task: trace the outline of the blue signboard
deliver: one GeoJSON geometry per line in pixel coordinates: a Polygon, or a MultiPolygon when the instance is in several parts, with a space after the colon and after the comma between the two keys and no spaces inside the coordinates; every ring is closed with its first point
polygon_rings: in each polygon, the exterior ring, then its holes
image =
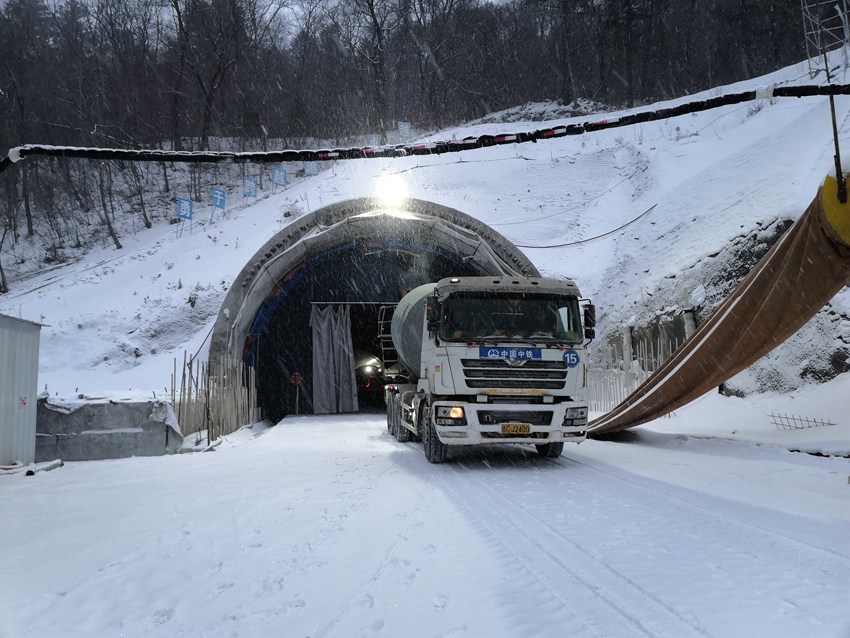
{"type": "Polygon", "coordinates": [[[183,219],[192,220],[193,216],[193,204],[192,200],[185,198],[179,197],[177,201],[177,213],[178,217],[183,219]]]}
{"type": "Polygon", "coordinates": [[[244,196],[249,197],[257,197],[258,181],[254,178],[245,178],[244,183],[244,196]]]}
{"type": "Polygon", "coordinates": [[[318,175],[319,170],[318,161],[305,161],[304,164],[304,172],[305,176],[314,176],[318,175]]]}
{"type": "Polygon", "coordinates": [[[288,178],[287,174],[285,170],[281,168],[273,168],[272,173],[273,183],[277,186],[286,186],[288,183],[288,178]]]}
{"type": "Polygon", "coordinates": [[[212,188],[212,206],[221,209],[225,209],[226,205],[226,193],[225,189],[221,188],[212,188]]]}
{"type": "Polygon", "coordinates": [[[519,361],[522,360],[538,360],[542,359],[542,350],[539,348],[511,348],[479,347],[479,359],[502,359],[519,361]]]}

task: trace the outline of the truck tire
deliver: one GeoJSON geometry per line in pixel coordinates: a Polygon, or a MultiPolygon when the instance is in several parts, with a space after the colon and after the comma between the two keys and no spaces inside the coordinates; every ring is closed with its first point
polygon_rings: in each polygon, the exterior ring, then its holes
{"type": "Polygon", "coordinates": [[[439,439],[430,418],[430,409],[425,405],[419,412],[419,425],[418,429],[421,433],[426,459],[431,463],[443,463],[447,456],[448,446],[439,439]]]}
{"type": "Polygon", "coordinates": [[[392,426],[394,411],[394,393],[389,393],[387,397],[386,404],[387,429],[390,434],[392,434],[392,426]]]}
{"type": "Polygon", "coordinates": [[[395,420],[395,432],[396,440],[401,443],[405,443],[411,440],[411,432],[402,424],[402,410],[399,402],[397,402],[397,406],[395,420]]]}
{"type": "Polygon", "coordinates": [[[398,394],[392,394],[390,397],[389,406],[390,410],[388,427],[390,436],[396,439],[397,435],[399,404],[398,394]]]}
{"type": "Polygon", "coordinates": [[[535,446],[539,456],[543,458],[556,458],[561,456],[564,446],[564,442],[550,442],[552,443],[538,444],[535,446]]]}

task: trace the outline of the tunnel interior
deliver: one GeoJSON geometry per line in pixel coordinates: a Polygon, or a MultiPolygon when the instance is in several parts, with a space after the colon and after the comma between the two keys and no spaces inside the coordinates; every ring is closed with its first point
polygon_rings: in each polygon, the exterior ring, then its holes
{"type": "MultiPolygon", "coordinates": [[[[280,278],[258,312],[243,357],[256,368],[258,402],[267,418],[277,421],[287,414],[312,414],[312,381],[313,355],[310,319],[313,303],[347,304],[350,310],[352,343],[356,361],[370,355],[381,357],[378,342],[378,308],[385,303],[397,303],[403,291],[450,276],[470,276],[486,274],[475,263],[444,247],[427,242],[417,243],[414,237],[382,239],[353,239],[310,254],[280,278]],[[292,382],[292,374],[298,372],[301,377],[296,406],[296,387],[292,382]]],[[[375,387],[361,387],[357,393],[361,411],[384,409],[382,397],[375,387]]]]}

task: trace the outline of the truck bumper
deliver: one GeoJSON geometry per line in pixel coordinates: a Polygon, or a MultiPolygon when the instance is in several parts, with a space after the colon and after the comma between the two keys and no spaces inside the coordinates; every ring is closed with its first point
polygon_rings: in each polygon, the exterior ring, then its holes
{"type": "Polygon", "coordinates": [[[582,403],[570,402],[555,404],[486,404],[437,401],[432,405],[431,415],[437,435],[442,442],[448,445],[466,445],[504,443],[543,444],[553,442],[572,442],[579,443],[585,440],[587,435],[587,405],[582,403]],[[462,406],[464,410],[466,425],[452,424],[448,425],[437,422],[437,408],[441,406],[462,406]],[[565,420],[568,408],[584,408],[584,418],[565,420]]]}

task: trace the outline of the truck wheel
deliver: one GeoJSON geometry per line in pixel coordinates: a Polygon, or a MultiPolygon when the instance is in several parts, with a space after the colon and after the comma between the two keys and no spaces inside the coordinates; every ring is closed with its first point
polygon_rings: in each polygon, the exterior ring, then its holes
{"type": "Polygon", "coordinates": [[[399,400],[397,394],[392,394],[390,397],[390,401],[389,406],[391,410],[389,417],[389,421],[388,425],[390,436],[396,439],[398,424],[399,400]]]}
{"type": "Polygon", "coordinates": [[[553,443],[539,444],[535,446],[539,456],[543,458],[556,458],[561,456],[564,446],[564,442],[551,442],[553,443]]]}
{"type": "Polygon", "coordinates": [[[430,409],[426,406],[420,410],[419,421],[420,426],[418,429],[422,434],[423,446],[426,458],[431,463],[443,463],[446,459],[448,446],[439,440],[435,429],[430,418],[430,409]]]}
{"type": "Polygon", "coordinates": [[[389,394],[387,398],[386,406],[387,428],[388,432],[392,433],[392,428],[394,409],[394,394],[389,394]]]}
{"type": "Polygon", "coordinates": [[[397,402],[397,406],[395,420],[395,437],[398,442],[403,443],[410,441],[411,437],[411,432],[402,424],[402,412],[401,407],[397,402]]]}

